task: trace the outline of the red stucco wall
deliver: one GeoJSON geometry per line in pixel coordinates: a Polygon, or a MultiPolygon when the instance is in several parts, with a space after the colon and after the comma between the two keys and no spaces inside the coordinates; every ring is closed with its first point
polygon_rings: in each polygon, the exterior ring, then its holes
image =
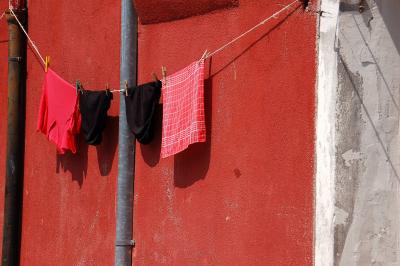
{"type": "MultiPolygon", "coordinates": [[[[148,146],[137,145],[137,161],[135,187],[134,236],[136,245],[133,256],[136,265],[312,265],[313,179],[316,16],[298,9],[285,20],[283,15],[256,31],[207,62],[206,86],[205,90],[208,139],[207,143],[194,145],[184,152],[172,158],[160,160],[161,111],[158,116],[156,140],[148,146]]],[[[21,259],[21,265],[114,265],[115,195],[117,169],[117,144],[119,96],[115,97],[109,113],[112,117],[107,127],[103,144],[96,148],[85,145],[81,136],[78,155],[56,156],[55,146],[35,131],[43,75],[43,71],[35,55],[29,49],[28,59],[26,142],[23,221],[21,259]]],[[[117,88],[119,81],[120,8],[119,1],[38,1],[29,1],[29,31],[42,53],[51,56],[53,69],[71,83],[79,78],[87,88],[103,88],[106,82],[117,88]]],[[[160,72],[161,65],[166,65],[170,74],[199,58],[206,48],[212,51],[282,7],[269,1],[241,0],[239,7],[177,21],[139,27],[139,82],[151,81],[151,72],[160,72]]],[[[0,99],[0,173],[0,222],[2,225],[5,164],[7,57],[7,25],[3,20],[0,24],[0,99]]]]}
{"type": "MultiPolygon", "coordinates": [[[[88,147],[80,136],[78,155],[57,156],[55,146],[46,139],[44,135],[36,132],[37,115],[44,72],[34,54],[29,49],[28,56],[27,104],[24,196],[21,265],[114,265],[115,213],[115,193],[117,170],[117,155],[119,96],[115,97],[109,113],[111,117],[101,147],[88,147]]],[[[51,65],[54,70],[69,82],[73,83],[79,78],[87,89],[104,89],[107,82],[114,88],[119,86],[120,10],[119,1],[49,1],[29,1],[29,33],[43,54],[51,56],[51,65]]]]}
{"type": "MultiPolygon", "coordinates": [[[[312,265],[313,215],[313,181],[315,69],[316,16],[299,9],[285,20],[283,15],[249,35],[208,62],[206,86],[205,90],[208,139],[207,143],[194,145],[184,152],[168,159],[160,159],[160,128],[155,142],[147,146],[138,145],[135,187],[135,200],[134,225],[136,245],[133,257],[137,265],[312,265]]],[[[282,7],[270,1],[240,0],[240,7],[167,23],[139,26],[139,82],[151,81],[151,71],[160,72],[161,65],[167,66],[168,73],[173,73],[199,58],[206,48],[212,50],[232,39],[282,7]]]]}

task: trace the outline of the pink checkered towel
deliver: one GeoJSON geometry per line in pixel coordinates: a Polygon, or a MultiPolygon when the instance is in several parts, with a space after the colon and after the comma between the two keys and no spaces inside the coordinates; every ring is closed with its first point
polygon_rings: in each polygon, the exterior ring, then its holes
{"type": "Polygon", "coordinates": [[[167,76],[163,83],[162,89],[163,99],[163,117],[162,134],[161,157],[164,158],[173,155],[186,149],[191,144],[198,142],[206,142],[206,132],[204,110],[204,60],[200,60],[192,63],[188,66],[172,75],[167,76]]]}

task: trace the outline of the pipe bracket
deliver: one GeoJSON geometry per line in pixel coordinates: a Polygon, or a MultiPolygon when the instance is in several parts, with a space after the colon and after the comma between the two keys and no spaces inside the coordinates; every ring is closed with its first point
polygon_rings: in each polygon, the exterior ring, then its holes
{"type": "Polygon", "coordinates": [[[22,62],[23,61],[22,57],[8,57],[8,61],[11,62],[22,62]]]}
{"type": "Polygon", "coordinates": [[[135,241],[133,240],[117,240],[116,242],[116,246],[130,246],[134,247],[135,245],[135,241]]]}

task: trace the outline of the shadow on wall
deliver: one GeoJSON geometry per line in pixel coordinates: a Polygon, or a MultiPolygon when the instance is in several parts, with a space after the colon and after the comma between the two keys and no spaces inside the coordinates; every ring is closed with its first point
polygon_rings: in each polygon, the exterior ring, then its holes
{"type": "MultiPolygon", "coordinates": [[[[84,137],[81,133],[78,137],[76,154],[68,153],[62,155],[60,154],[56,154],[56,173],[60,173],[60,167],[65,172],[70,172],[72,176],[72,180],[75,181],[82,187],[84,179],[87,175],[88,163],[88,145],[85,141],[84,137]]],[[[108,117],[107,124],[103,134],[101,145],[96,146],[99,169],[101,176],[106,176],[110,173],[118,143],[118,136],[119,116],[108,117]]]]}
{"type": "Polygon", "coordinates": [[[151,167],[153,167],[157,165],[160,160],[161,147],[162,129],[162,111],[163,107],[160,103],[156,108],[156,110],[154,114],[154,121],[153,134],[154,132],[153,140],[148,144],[140,144],[140,148],[142,156],[147,165],[151,167]]]}
{"type": "MultiPolygon", "coordinates": [[[[365,61],[361,62],[364,67],[372,64],[376,66],[377,70],[381,77],[385,85],[385,89],[386,89],[391,98],[393,103],[398,111],[400,112],[400,108],[395,97],[383,72],[381,66],[376,58],[376,56],[372,50],[366,36],[361,29],[361,26],[356,19],[356,15],[360,13],[360,4],[349,4],[341,1],[340,6],[340,12],[353,12],[352,19],[353,17],[354,24],[358,31],[359,35],[368,51],[369,55],[370,55],[372,60],[365,61]]],[[[371,11],[371,7],[365,2],[363,2],[361,16],[364,22],[366,28],[371,31],[371,21],[374,19],[371,11]]],[[[400,42],[396,43],[394,42],[395,46],[398,51],[400,42]]],[[[393,41],[394,41],[392,34],[391,36],[393,41]]],[[[388,30],[388,31],[390,35],[390,31],[388,30]]]]}
{"type": "MultiPolygon", "coordinates": [[[[300,6],[294,9],[290,9],[291,11],[285,16],[281,18],[280,19],[278,23],[277,23],[266,32],[253,42],[246,48],[231,60],[223,64],[223,67],[215,71],[211,74],[210,73],[210,77],[212,77],[218,74],[228,67],[245,54],[256,45],[266,37],[272,32],[277,29],[291,16],[297,11],[299,10],[300,6]]],[[[211,70],[211,65],[210,68],[211,70]]]]}
{"type": "Polygon", "coordinates": [[[136,8],[141,24],[150,24],[171,21],[186,18],[197,15],[205,14],[217,10],[231,8],[239,6],[239,0],[195,0],[191,1],[185,0],[169,0],[167,5],[164,0],[134,0],[135,10],[136,8]]]}
{"type": "Polygon", "coordinates": [[[103,137],[101,145],[96,146],[98,163],[99,165],[99,169],[101,176],[106,176],[110,173],[115,155],[118,143],[119,119],[118,115],[113,117],[108,117],[106,127],[103,133],[103,137]]]}
{"type": "MultiPolygon", "coordinates": [[[[208,169],[210,159],[211,139],[211,123],[212,119],[211,115],[212,107],[211,108],[212,99],[211,80],[205,80],[204,93],[207,139],[205,143],[198,143],[190,145],[186,150],[174,156],[174,182],[176,187],[187,187],[196,182],[197,180],[204,179],[208,169]]],[[[154,128],[154,138],[152,142],[145,145],[141,144],[141,153],[145,163],[151,167],[155,167],[159,163],[161,150],[162,128],[162,105],[158,105],[155,115],[154,128]]]]}
{"type": "Polygon", "coordinates": [[[204,102],[206,125],[206,143],[196,143],[191,145],[184,151],[175,155],[174,162],[174,186],[182,188],[189,187],[200,179],[204,179],[208,171],[209,167],[211,151],[212,122],[212,78],[207,78],[204,83],[204,102]]]}
{"type": "MultiPolygon", "coordinates": [[[[400,1],[396,0],[376,0],[375,2],[381,16],[397,50],[400,54],[400,32],[398,29],[399,22],[398,15],[400,12],[400,1]]],[[[376,6],[369,1],[363,0],[359,3],[354,3],[350,1],[346,2],[343,0],[340,4],[340,12],[355,12],[355,14],[361,14],[365,24],[366,24],[367,28],[371,30],[371,23],[374,19],[372,9],[376,6]]]]}
{"type": "Polygon", "coordinates": [[[352,78],[351,72],[349,69],[340,52],[339,51],[338,56],[341,64],[342,64],[351,84],[351,86],[357,97],[371,126],[373,129],[378,142],[380,145],[385,155],[386,159],[393,171],[394,175],[394,176],[399,182],[400,184],[400,177],[398,174],[397,170],[393,161],[389,153],[387,146],[384,141],[384,139],[381,135],[376,124],[375,124],[369,111],[364,103],[363,99],[358,90],[356,85],[356,81],[352,78]]]}
{"type": "Polygon", "coordinates": [[[376,0],[376,3],[378,7],[385,24],[392,38],[393,42],[397,50],[399,54],[400,52],[400,34],[399,25],[400,21],[399,17],[400,11],[400,1],[396,0],[376,0]]]}
{"type": "Polygon", "coordinates": [[[70,172],[72,176],[72,181],[77,181],[80,187],[82,187],[84,178],[87,174],[88,162],[88,145],[85,141],[83,136],[79,134],[77,144],[77,151],[75,155],[69,152],[65,154],[56,154],[56,173],[60,173],[60,167],[65,172],[70,172]]]}

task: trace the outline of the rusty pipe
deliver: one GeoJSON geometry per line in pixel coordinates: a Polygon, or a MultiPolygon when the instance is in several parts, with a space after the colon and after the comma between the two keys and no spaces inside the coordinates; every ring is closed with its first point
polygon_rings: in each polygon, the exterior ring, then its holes
{"type": "MultiPolygon", "coordinates": [[[[25,128],[25,109],[26,87],[26,38],[13,16],[7,10],[6,15],[9,35],[8,46],[8,105],[7,128],[6,166],[5,187],[4,214],[3,233],[2,256],[2,265],[19,265],[20,252],[21,232],[22,201],[24,162],[25,128]]],[[[13,10],[23,25],[26,24],[27,13],[26,9],[21,8],[13,10]]]]}

